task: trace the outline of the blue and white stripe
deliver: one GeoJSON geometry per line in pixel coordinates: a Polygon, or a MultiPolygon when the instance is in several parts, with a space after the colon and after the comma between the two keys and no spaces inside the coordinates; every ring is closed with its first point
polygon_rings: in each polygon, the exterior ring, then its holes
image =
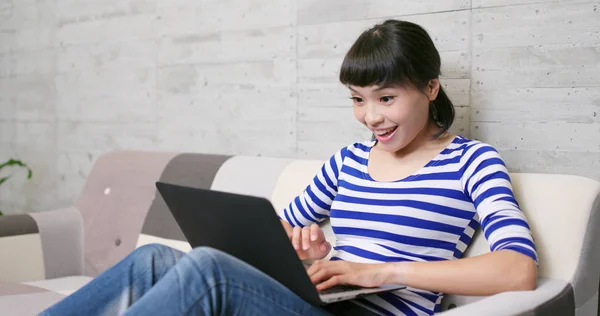
{"type": "MultiPolygon", "coordinates": [[[[527,255],[537,261],[536,251],[528,224],[515,199],[506,166],[495,149],[487,144],[457,136],[450,145],[424,167],[406,178],[391,182],[378,182],[371,178],[367,168],[370,150],[375,145],[374,141],[353,144],[339,151],[328,160],[303,193],[293,200],[281,216],[293,226],[304,226],[319,222],[329,216],[337,241],[333,259],[369,263],[407,261],[425,261],[448,260],[461,258],[471,240],[476,229],[481,227],[490,245],[491,251],[510,249],[527,255]]],[[[409,288],[404,290],[358,299],[356,303],[384,315],[429,315],[439,310],[442,294],[409,288]]]]}

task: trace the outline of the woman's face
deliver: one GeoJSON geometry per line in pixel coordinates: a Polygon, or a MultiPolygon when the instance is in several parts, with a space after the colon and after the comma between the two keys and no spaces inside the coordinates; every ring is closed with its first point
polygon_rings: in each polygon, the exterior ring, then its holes
{"type": "Polygon", "coordinates": [[[349,86],[354,105],[354,114],[357,120],[371,130],[377,139],[379,149],[394,153],[402,149],[412,142],[418,134],[422,132],[428,125],[429,119],[429,102],[436,99],[439,88],[439,79],[433,79],[423,91],[411,85],[401,86],[369,86],[363,87],[349,86]]]}

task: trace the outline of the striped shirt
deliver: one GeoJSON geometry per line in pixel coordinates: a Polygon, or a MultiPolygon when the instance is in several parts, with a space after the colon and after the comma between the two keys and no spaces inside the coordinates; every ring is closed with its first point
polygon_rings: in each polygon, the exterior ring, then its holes
{"type": "MultiPolygon", "coordinates": [[[[481,227],[492,251],[508,249],[522,253],[538,261],[532,236],[526,219],[514,197],[508,172],[504,163],[495,149],[487,144],[457,136],[445,149],[418,171],[398,181],[380,182],[371,178],[367,169],[370,151],[377,141],[357,143],[344,148],[327,160],[307,188],[286,207],[280,217],[294,226],[306,226],[330,218],[333,231],[337,239],[332,260],[344,260],[353,262],[370,263],[412,261],[435,261],[461,258],[477,228],[481,227]]],[[[439,310],[443,294],[409,287],[402,290],[356,299],[355,303],[384,315],[430,315],[439,310]]]]}

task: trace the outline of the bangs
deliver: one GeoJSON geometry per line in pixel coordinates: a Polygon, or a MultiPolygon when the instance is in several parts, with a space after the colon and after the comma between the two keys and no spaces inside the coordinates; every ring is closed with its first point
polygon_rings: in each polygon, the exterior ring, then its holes
{"type": "Polygon", "coordinates": [[[374,85],[379,86],[392,86],[397,85],[404,86],[412,83],[411,77],[409,71],[406,65],[411,65],[405,59],[397,47],[398,44],[391,38],[384,38],[381,30],[375,31],[370,30],[361,35],[347,53],[342,64],[339,78],[342,84],[363,87],[374,85]]]}
{"type": "MultiPolygon", "coordinates": [[[[426,87],[431,80],[439,78],[441,67],[440,55],[427,31],[419,25],[411,22],[391,19],[377,25],[362,33],[350,48],[342,63],[339,76],[340,82],[347,86],[366,87],[370,86],[387,87],[399,87],[404,88],[412,86],[424,92],[426,87]]],[[[429,120],[438,126],[441,130],[433,137],[436,138],[448,131],[454,120],[455,115],[454,106],[441,85],[435,99],[429,101],[429,120]]]]}

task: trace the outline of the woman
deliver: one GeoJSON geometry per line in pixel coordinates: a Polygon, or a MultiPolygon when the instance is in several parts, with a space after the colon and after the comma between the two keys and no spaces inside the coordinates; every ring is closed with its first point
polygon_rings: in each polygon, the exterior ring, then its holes
{"type": "Polygon", "coordinates": [[[356,119],[373,132],[373,140],[348,145],[336,153],[326,162],[306,190],[292,201],[279,217],[301,259],[316,260],[307,272],[319,291],[338,284],[348,284],[368,287],[391,283],[408,285],[406,289],[366,297],[322,308],[310,305],[273,279],[244,263],[220,251],[208,248],[197,248],[186,254],[165,246],[151,245],[140,248],[72,295],[45,311],[43,315],[97,314],[156,315],[332,315],[430,315],[439,310],[443,293],[470,295],[489,295],[510,290],[533,290],[536,284],[537,255],[528,224],[514,197],[506,167],[495,149],[488,145],[448,133],[455,116],[453,106],[440,84],[440,57],[430,37],[422,27],[409,22],[389,20],[362,33],[347,53],[340,70],[340,82],[349,88],[356,119]],[[478,226],[481,226],[492,252],[477,257],[460,259],[478,226]],[[337,240],[332,260],[322,260],[331,249],[317,223],[329,217],[337,240]]]}

